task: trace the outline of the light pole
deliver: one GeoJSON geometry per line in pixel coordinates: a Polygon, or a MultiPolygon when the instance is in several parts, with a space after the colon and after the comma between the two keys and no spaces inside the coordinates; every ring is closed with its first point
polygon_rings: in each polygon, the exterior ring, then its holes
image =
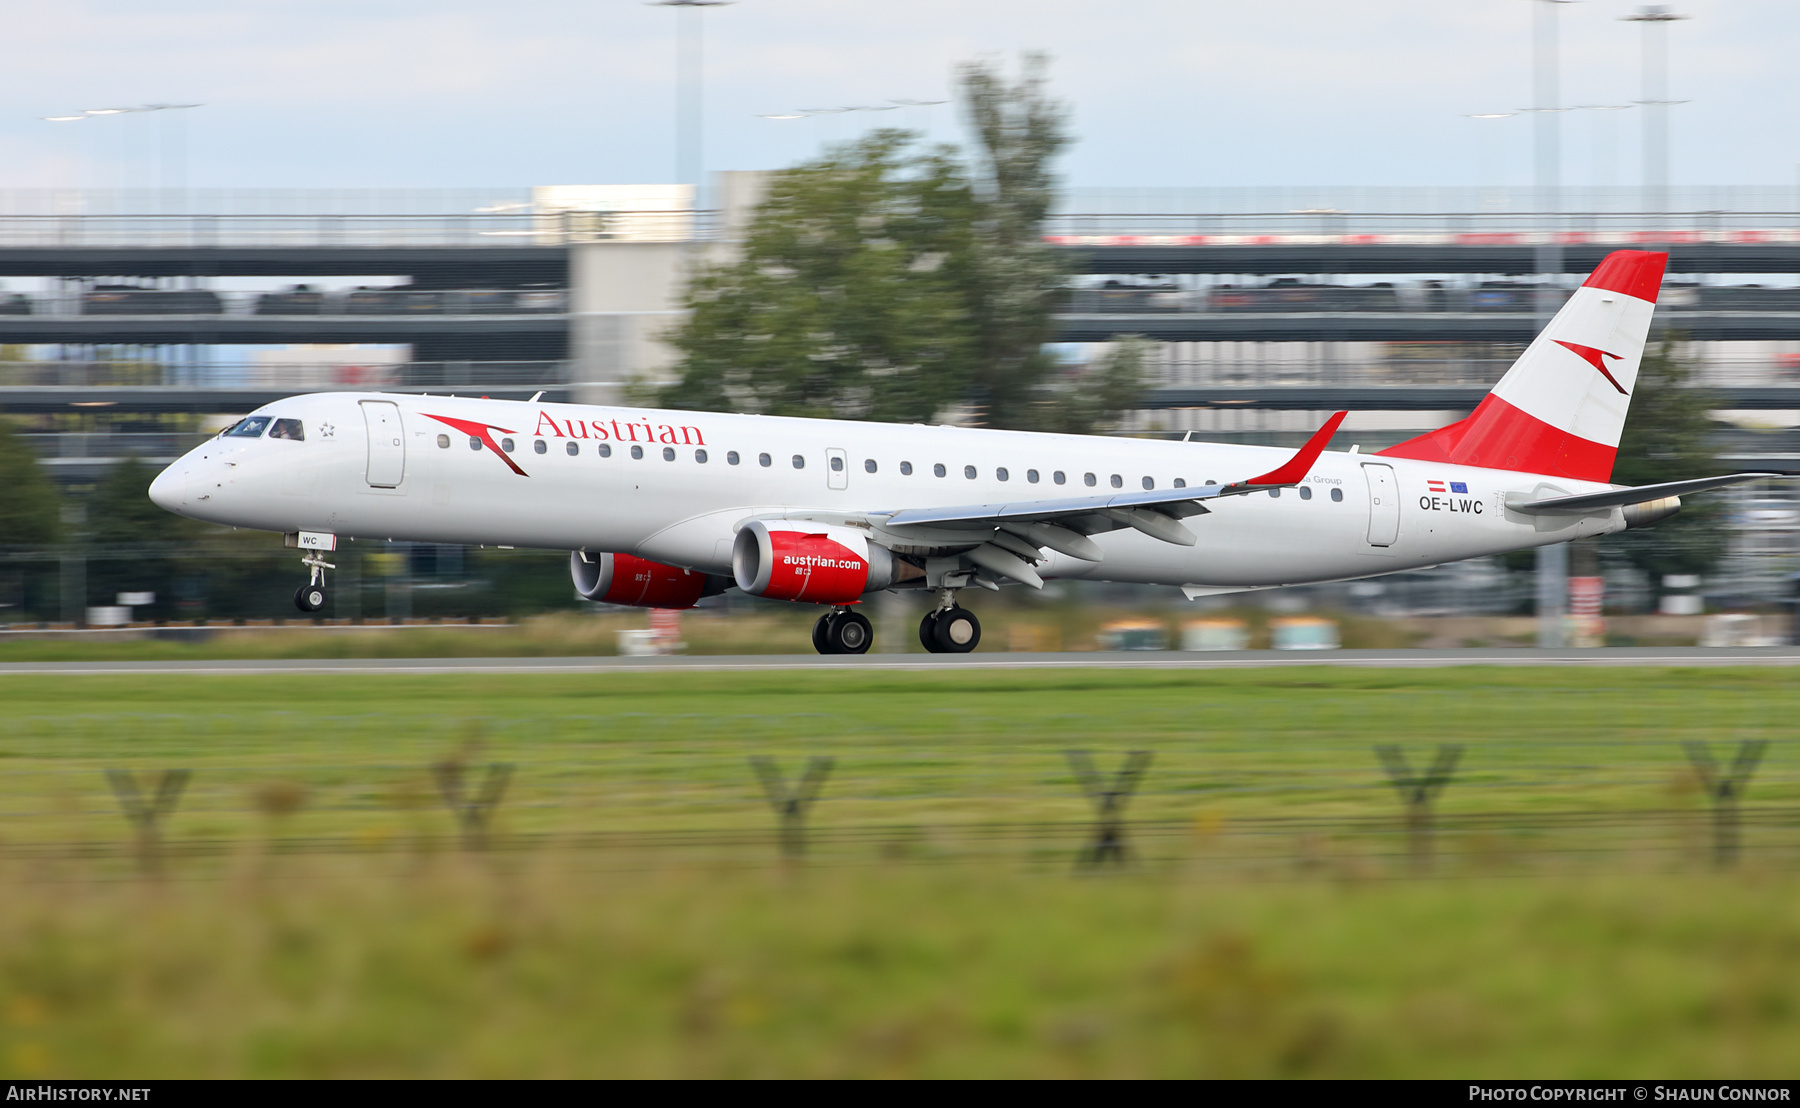
{"type": "Polygon", "coordinates": [[[677,136],[676,167],[677,183],[694,185],[695,190],[695,207],[699,209],[703,167],[703,27],[701,16],[704,9],[732,4],[736,0],[650,0],[651,5],[678,9],[677,45],[677,136]]]}
{"type": "MultiPolygon", "coordinates": [[[[1617,144],[1616,117],[1609,114],[1593,116],[1591,182],[1597,193],[1601,188],[1609,189],[1617,184],[1617,144]]],[[[1599,113],[1611,113],[1632,108],[1633,104],[1577,105],[1575,110],[1599,113]]]]}
{"type": "Polygon", "coordinates": [[[1667,77],[1667,24],[1691,17],[1671,12],[1666,4],[1649,4],[1622,20],[1642,24],[1642,97],[1638,103],[1646,108],[1643,137],[1643,171],[1646,206],[1651,213],[1666,214],[1669,206],[1669,139],[1668,108],[1683,101],[1668,100],[1667,77]]]}
{"type": "MultiPolygon", "coordinates": [[[[1534,0],[1534,107],[1535,129],[1534,175],[1541,229],[1546,232],[1535,250],[1535,266],[1544,285],[1534,298],[1537,330],[1541,333],[1558,307],[1556,283],[1561,277],[1562,261],[1556,214],[1560,209],[1560,133],[1557,119],[1564,109],[1559,103],[1558,75],[1557,9],[1572,0],[1534,0]]],[[[1538,548],[1536,582],[1538,626],[1537,637],[1539,648],[1558,648],[1565,645],[1564,627],[1567,602],[1568,545],[1560,543],[1538,548]]]]}
{"type": "MultiPolygon", "coordinates": [[[[160,171],[158,175],[167,200],[171,185],[171,161],[174,165],[175,190],[185,190],[185,144],[181,126],[177,121],[173,144],[167,120],[183,118],[177,115],[158,117],[164,121],[161,130],[160,171]]],[[[80,122],[99,117],[125,116],[149,113],[178,112],[203,106],[199,104],[173,104],[157,103],[131,107],[114,107],[84,110],[75,114],[41,117],[44,121],[56,123],[80,122]]],[[[124,193],[130,184],[128,133],[120,123],[120,140],[119,182],[121,213],[123,215],[124,193]]]]}
{"type": "MultiPolygon", "coordinates": [[[[1497,209],[1503,207],[1505,181],[1503,144],[1503,138],[1496,127],[1482,127],[1481,132],[1476,183],[1478,192],[1487,187],[1493,187],[1497,209]]],[[[1466,113],[1463,117],[1478,121],[1495,122],[1515,117],[1520,113],[1516,112],[1466,113]]]]}

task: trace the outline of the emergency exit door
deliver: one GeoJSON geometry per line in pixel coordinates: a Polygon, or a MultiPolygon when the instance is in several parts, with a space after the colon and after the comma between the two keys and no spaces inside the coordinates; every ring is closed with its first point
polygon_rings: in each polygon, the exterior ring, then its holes
{"type": "Polygon", "coordinates": [[[1400,506],[1395,475],[1391,466],[1377,463],[1363,463],[1363,468],[1367,482],[1370,508],[1370,519],[1367,538],[1369,545],[1385,547],[1393,545],[1397,540],[1400,521],[1400,506]]]}
{"type": "Polygon", "coordinates": [[[403,481],[405,464],[404,436],[399,409],[396,403],[387,401],[361,401],[367,432],[368,450],[366,480],[371,487],[396,488],[403,481]]]}
{"type": "Polygon", "coordinates": [[[827,459],[827,472],[828,488],[836,490],[847,489],[848,475],[848,463],[846,451],[840,448],[829,448],[825,451],[827,459]]]}

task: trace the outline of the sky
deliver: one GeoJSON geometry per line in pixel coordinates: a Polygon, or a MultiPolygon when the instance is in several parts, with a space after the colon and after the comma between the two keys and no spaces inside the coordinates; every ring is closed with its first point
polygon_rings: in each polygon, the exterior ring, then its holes
{"type": "MultiPolygon", "coordinates": [[[[986,57],[1013,68],[1021,51],[1048,52],[1054,93],[1070,106],[1075,142],[1059,164],[1065,183],[1080,187],[1525,184],[1531,180],[1531,115],[1481,121],[1466,116],[1531,106],[1532,0],[1143,0],[1125,5],[1038,0],[745,0],[704,12],[704,165],[708,170],[775,168],[876,124],[911,125],[947,141],[961,137],[955,105],[781,120],[757,118],[807,108],[948,98],[955,63],[986,57]]],[[[7,0],[8,61],[0,70],[0,188],[190,185],[203,188],[437,188],[675,180],[676,22],[693,16],[633,0],[389,1],[60,0],[54,5],[7,0]],[[51,123],[41,117],[149,103],[197,103],[199,108],[51,123]]],[[[1790,0],[1681,0],[1676,9],[1694,18],[1668,26],[1672,112],[1673,183],[1800,186],[1800,70],[1790,59],[1800,35],[1800,4],[1790,0]]],[[[1637,3],[1588,0],[1558,7],[1564,104],[1624,104],[1640,98],[1640,26],[1620,21],[1637,3]]],[[[1564,184],[1638,184],[1641,109],[1562,114],[1564,184]]]]}

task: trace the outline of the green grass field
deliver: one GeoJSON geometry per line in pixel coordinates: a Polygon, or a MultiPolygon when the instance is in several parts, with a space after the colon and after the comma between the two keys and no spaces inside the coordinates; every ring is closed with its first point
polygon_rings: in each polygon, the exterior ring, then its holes
{"type": "Polygon", "coordinates": [[[1800,687],[1781,670],[1320,670],[1215,672],[604,674],[592,676],[0,678],[0,1073],[6,1076],[357,1075],[1070,1075],[1793,1076],[1800,1020],[1800,767],[1790,743],[1800,687]],[[1135,863],[1116,874],[1073,871],[1091,811],[1062,755],[1090,749],[1105,771],[1139,748],[1155,759],[1129,811],[1135,863]],[[1743,857],[1730,873],[1711,868],[1706,801],[1678,743],[1705,740],[1726,760],[1745,738],[1771,743],[1746,795],[1743,857]],[[1397,742],[1419,766],[1445,741],[1465,746],[1461,770],[1440,799],[1431,865],[1409,853],[1397,801],[1370,748],[1397,742]],[[778,860],[771,812],[745,759],[765,753],[793,777],[808,757],[833,757],[805,865],[778,860]],[[462,851],[429,766],[514,766],[486,851],[462,851]],[[135,842],[102,773],[125,768],[145,785],[174,767],[194,774],[154,853],[135,842]]]}

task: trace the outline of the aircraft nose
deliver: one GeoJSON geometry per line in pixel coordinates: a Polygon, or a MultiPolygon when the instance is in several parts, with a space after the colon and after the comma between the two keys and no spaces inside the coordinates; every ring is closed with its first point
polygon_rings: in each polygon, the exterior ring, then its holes
{"type": "Polygon", "coordinates": [[[187,477],[185,466],[180,461],[164,470],[152,481],[148,491],[149,498],[161,508],[179,514],[185,506],[187,477]]]}

